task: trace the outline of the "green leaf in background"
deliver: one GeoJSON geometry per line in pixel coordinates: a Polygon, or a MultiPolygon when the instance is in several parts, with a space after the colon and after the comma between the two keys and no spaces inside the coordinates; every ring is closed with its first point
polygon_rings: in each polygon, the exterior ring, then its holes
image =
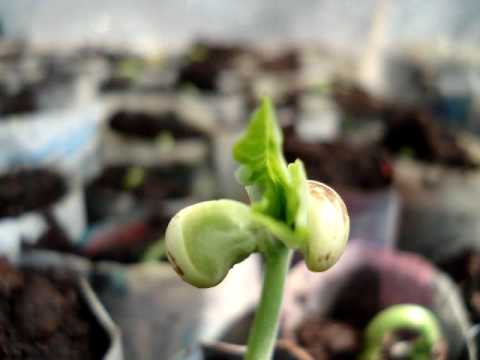
{"type": "Polygon", "coordinates": [[[124,188],[128,190],[131,190],[136,188],[142,185],[144,182],[146,174],[145,173],[145,169],[142,167],[137,166],[133,166],[129,168],[128,169],[124,179],[124,188]]]}

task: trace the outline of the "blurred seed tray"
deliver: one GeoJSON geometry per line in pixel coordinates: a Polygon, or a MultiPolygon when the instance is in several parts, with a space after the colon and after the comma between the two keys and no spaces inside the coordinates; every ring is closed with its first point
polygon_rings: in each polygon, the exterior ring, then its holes
{"type": "Polygon", "coordinates": [[[430,309],[437,317],[441,325],[442,331],[448,343],[448,359],[458,359],[466,355],[468,359],[476,359],[477,349],[470,335],[471,324],[457,288],[451,280],[428,262],[412,254],[376,249],[361,243],[350,244],[347,251],[333,269],[319,276],[308,271],[302,262],[289,275],[286,291],[284,319],[282,328],[286,337],[298,340],[300,326],[314,319],[332,319],[349,324],[354,328],[362,329],[375,314],[391,305],[400,304],[418,304],[430,309]]]}
{"type": "Polygon", "coordinates": [[[105,164],[114,164],[131,163],[145,166],[154,165],[165,165],[176,163],[197,164],[201,162],[208,163],[209,153],[209,132],[214,125],[214,120],[210,118],[210,114],[194,111],[190,108],[183,107],[174,94],[154,95],[145,95],[133,94],[125,95],[111,96],[107,99],[110,111],[105,119],[103,139],[103,159],[105,164]]]}
{"type": "Polygon", "coordinates": [[[83,189],[75,180],[67,178],[54,170],[44,168],[22,169],[0,174],[0,252],[12,260],[18,257],[23,247],[41,247],[67,251],[75,247],[86,228],[86,219],[83,189]]]}
{"type": "MultiPolygon", "coordinates": [[[[44,343],[43,351],[50,351],[49,358],[53,358],[122,360],[123,356],[122,341],[119,330],[112,320],[86,280],[91,269],[89,263],[80,258],[47,251],[32,251],[22,255],[15,263],[21,268],[32,272],[28,281],[24,285],[18,284],[19,277],[2,266],[2,278],[13,286],[23,286],[24,301],[29,303],[23,303],[21,298],[15,303],[17,307],[23,306],[22,316],[31,316],[30,321],[36,320],[22,331],[30,331],[32,336],[40,331],[43,335],[39,341],[44,343]],[[74,343],[61,343],[62,333],[58,333],[56,338],[50,341],[47,335],[55,331],[65,332],[66,337],[68,333],[77,332],[76,339],[74,343]],[[85,321],[81,322],[80,314],[68,313],[80,307],[85,321]],[[79,293],[81,303],[77,305],[76,294],[72,293],[75,289],[79,293]],[[55,281],[51,283],[44,280],[43,276],[38,274],[44,274],[55,281]],[[86,336],[90,337],[87,343],[80,342],[86,336]],[[35,321],[44,319],[41,324],[35,325],[35,321]],[[28,310],[35,313],[29,314],[28,310]]],[[[22,326],[20,321],[15,323],[22,326]]]]}
{"type": "Polygon", "coordinates": [[[160,208],[171,212],[183,205],[211,198],[216,192],[212,171],[201,166],[177,164],[150,166],[143,166],[128,164],[107,166],[85,188],[87,212],[89,224],[117,217],[138,211],[147,211],[160,208]]]}

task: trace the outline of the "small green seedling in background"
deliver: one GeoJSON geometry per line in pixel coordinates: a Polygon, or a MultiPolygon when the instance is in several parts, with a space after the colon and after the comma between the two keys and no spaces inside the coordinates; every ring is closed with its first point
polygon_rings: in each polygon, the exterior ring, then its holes
{"type": "Polygon", "coordinates": [[[135,189],[143,184],[145,179],[145,169],[142,167],[137,166],[133,166],[129,168],[128,168],[127,172],[124,178],[124,188],[127,190],[131,190],[135,189]]]}
{"type": "Polygon", "coordinates": [[[349,218],[345,205],[339,195],[331,188],[323,184],[307,180],[303,164],[299,159],[287,165],[282,152],[282,134],[277,122],[271,102],[265,99],[253,115],[246,131],[233,148],[234,159],[241,165],[236,176],[245,187],[251,201],[250,206],[234,200],[219,200],[202,202],[183,209],[174,216],[167,227],[166,236],[167,257],[176,271],[186,282],[201,288],[215,286],[223,280],[230,269],[253,253],[260,252],[265,262],[264,284],[260,301],[249,337],[246,358],[252,360],[271,360],[277,335],[279,315],[282,301],[284,284],[293,250],[297,250],[303,254],[307,267],[313,271],[323,271],[333,266],[342,254],[346,246],[349,232],[349,218]]]}
{"type": "Polygon", "coordinates": [[[364,351],[361,358],[363,360],[379,360],[384,358],[385,343],[397,331],[412,331],[415,335],[413,341],[397,342],[397,349],[391,350],[398,352],[398,357],[403,359],[420,360],[426,360],[435,359],[434,353],[436,348],[441,344],[442,337],[440,327],[434,314],[422,306],[410,304],[403,304],[389,307],[378,314],[368,325],[365,334],[365,338],[364,351]]]}

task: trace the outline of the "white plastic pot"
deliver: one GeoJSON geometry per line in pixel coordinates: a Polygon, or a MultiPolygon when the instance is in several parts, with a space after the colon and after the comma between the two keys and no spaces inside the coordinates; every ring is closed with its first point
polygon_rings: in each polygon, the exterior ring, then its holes
{"type": "Polygon", "coordinates": [[[189,348],[199,341],[215,341],[235,319],[256,303],[260,292],[260,273],[258,259],[253,256],[243,262],[235,266],[224,281],[216,287],[208,289],[197,289],[182,281],[168,263],[148,263],[128,266],[106,262],[98,263],[96,267],[96,289],[101,299],[124,335],[125,358],[140,360],[149,359],[169,359],[183,349],[189,348]]]}
{"type": "Polygon", "coordinates": [[[403,206],[399,242],[399,249],[416,252],[434,261],[442,261],[454,254],[466,249],[480,249],[478,238],[480,231],[480,171],[471,170],[465,171],[457,170],[437,165],[429,165],[410,160],[400,160],[395,163],[395,183],[401,194],[403,206]]]}
{"type": "Polygon", "coordinates": [[[22,167],[54,166],[67,175],[83,180],[91,178],[99,169],[99,149],[100,139],[99,126],[104,110],[103,104],[99,103],[77,105],[68,109],[43,111],[31,114],[11,116],[0,120],[0,141],[2,148],[0,155],[0,171],[7,171],[13,168],[22,167]]]}
{"type": "Polygon", "coordinates": [[[19,216],[0,219],[0,254],[11,259],[16,259],[20,253],[22,242],[30,244],[35,244],[48,229],[48,222],[45,214],[51,215],[53,219],[61,228],[75,245],[81,238],[86,228],[86,219],[83,189],[78,183],[71,182],[67,185],[65,194],[55,203],[40,211],[33,211],[25,213],[19,216]]]}

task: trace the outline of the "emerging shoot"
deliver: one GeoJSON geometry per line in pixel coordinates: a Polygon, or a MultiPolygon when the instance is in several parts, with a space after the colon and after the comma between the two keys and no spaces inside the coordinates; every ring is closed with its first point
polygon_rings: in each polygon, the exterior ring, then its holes
{"type": "Polygon", "coordinates": [[[441,350],[442,342],[440,327],[434,315],[427,309],[421,306],[412,304],[405,304],[392,306],[384,310],[374,317],[367,327],[365,335],[365,345],[362,360],[380,360],[386,358],[384,356],[404,359],[421,360],[440,359],[443,354],[436,354],[436,351],[441,350]]]}
{"type": "Polygon", "coordinates": [[[262,360],[271,359],[276,339],[284,286],[292,251],[297,250],[302,253],[309,269],[313,271],[324,271],[334,265],[345,249],[349,232],[349,217],[343,201],[333,189],[321,183],[307,180],[303,164],[299,159],[287,165],[282,152],[282,136],[270,100],[263,100],[261,107],[254,113],[246,131],[233,148],[233,156],[240,165],[237,175],[241,184],[245,186],[251,201],[250,206],[231,200],[207,201],[190,206],[177,213],[169,223],[166,233],[166,247],[167,257],[178,274],[187,282],[199,288],[215,286],[223,280],[231,268],[253,253],[260,252],[265,262],[264,287],[248,342],[247,359],[262,360]]]}

